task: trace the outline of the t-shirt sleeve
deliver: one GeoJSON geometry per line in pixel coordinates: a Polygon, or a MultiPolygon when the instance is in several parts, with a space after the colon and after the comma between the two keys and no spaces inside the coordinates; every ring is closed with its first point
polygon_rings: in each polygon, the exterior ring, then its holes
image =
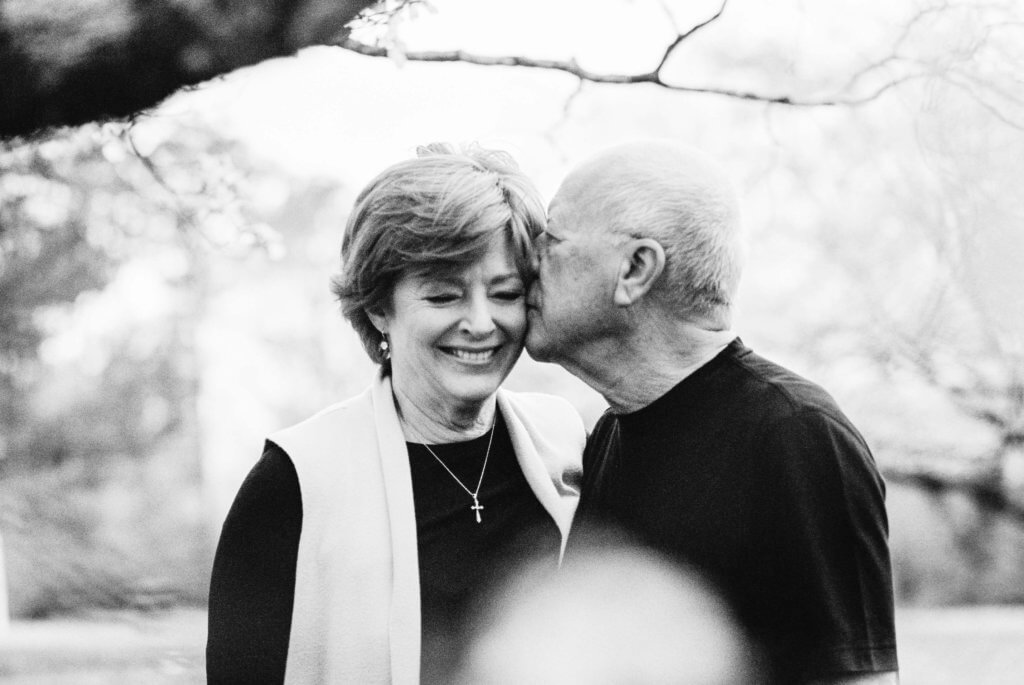
{"type": "Polygon", "coordinates": [[[293,605],[297,555],[302,523],[301,493],[295,468],[287,454],[273,442],[267,442],[262,457],[245,479],[226,518],[215,555],[210,587],[206,659],[208,684],[243,683],[280,683],[284,680],[293,605]]]}
{"type": "Polygon", "coordinates": [[[769,605],[762,614],[775,623],[762,633],[771,636],[779,653],[790,656],[786,662],[804,677],[841,673],[892,671],[897,669],[893,594],[884,485],[869,449],[857,431],[846,420],[823,411],[809,410],[773,423],[765,437],[766,516],[761,518],[763,547],[760,551],[766,588],[760,595],[769,605]]]}

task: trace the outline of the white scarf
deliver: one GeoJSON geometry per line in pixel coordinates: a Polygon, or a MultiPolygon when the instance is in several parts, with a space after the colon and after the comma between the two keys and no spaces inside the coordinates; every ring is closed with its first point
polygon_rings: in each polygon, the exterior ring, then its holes
{"type": "MultiPolygon", "coordinates": [[[[416,523],[408,453],[396,411],[389,377],[379,375],[370,388],[356,397],[329,407],[303,422],[269,437],[290,456],[298,475],[303,511],[285,683],[303,683],[418,683],[421,645],[420,600],[416,523]]],[[[559,528],[563,550],[578,500],[585,431],[580,417],[568,402],[554,396],[498,390],[497,401],[526,481],[559,528]]]]}

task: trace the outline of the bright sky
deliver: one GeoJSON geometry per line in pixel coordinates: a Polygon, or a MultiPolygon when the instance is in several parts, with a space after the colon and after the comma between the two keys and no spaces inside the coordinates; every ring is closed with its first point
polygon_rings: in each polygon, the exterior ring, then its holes
{"type": "MultiPolygon", "coordinates": [[[[527,169],[543,176],[567,149],[555,150],[567,135],[557,130],[562,121],[564,103],[577,87],[577,80],[562,73],[449,64],[397,63],[386,59],[361,57],[341,50],[313,48],[292,57],[242,70],[197,92],[178,97],[164,110],[169,113],[200,112],[249,144],[297,172],[329,174],[359,184],[383,166],[411,154],[416,145],[429,140],[474,140],[509,149],[527,169]]],[[[420,8],[415,19],[398,23],[397,34],[408,50],[448,50],[458,48],[483,54],[511,54],[563,60],[575,57],[590,70],[624,73],[649,71],[678,29],[683,30],[711,16],[719,7],[718,1],[575,0],[553,3],[542,0],[480,2],[472,0],[435,0],[436,12],[420,8]]],[[[732,0],[720,21],[698,33],[671,66],[673,77],[697,86],[718,81],[739,87],[769,89],[757,64],[747,58],[764,40],[781,38],[815,58],[800,61],[806,78],[868,51],[863,40],[836,40],[834,28],[876,24],[875,14],[893,3],[833,2],[824,18],[800,0],[773,2],[770,9],[755,0],[732,0]],[[728,73],[709,72],[711,63],[719,63],[733,61],[728,73]],[[728,55],[722,56],[721,45],[729,45],[728,55]]],[[[663,135],[643,116],[633,129],[609,132],[612,137],[663,135]]],[[[782,64],[777,73],[794,75],[794,65],[782,64]]],[[[631,97],[650,86],[627,86],[631,97]]],[[[600,147],[604,140],[592,140],[580,147],[600,147]]],[[[705,97],[702,106],[717,107],[713,97],[705,97]]]]}
{"type": "MultiPolygon", "coordinates": [[[[716,96],[670,93],[652,86],[586,86],[580,98],[572,99],[579,82],[559,72],[453,64],[429,64],[364,57],[334,48],[310,48],[297,55],[239,71],[204,88],[175,98],[163,111],[172,116],[199,115],[297,175],[324,175],[339,179],[353,192],[389,163],[412,155],[417,145],[434,140],[473,141],[510,151],[549,199],[570,164],[600,148],[633,137],[670,137],[702,147],[727,162],[758,205],[750,215],[767,225],[777,209],[789,227],[817,216],[813,200],[782,186],[787,179],[772,167],[772,148],[821,159],[816,165],[825,175],[854,162],[817,131],[815,122],[844,116],[841,110],[797,110],[746,103],[716,96]],[[766,207],[763,201],[779,186],[786,207],[766,207]]],[[[841,84],[859,68],[878,59],[891,46],[919,4],[910,0],[831,0],[827,4],[798,0],[730,0],[720,20],[696,33],[670,64],[672,81],[695,85],[716,84],[771,93],[811,93],[831,73],[831,84],[841,84]]],[[[710,17],[720,6],[719,0],[493,0],[432,0],[433,11],[421,8],[416,18],[398,23],[396,34],[408,50],[447,50],[458,48],[483,54],[509,54],[558,59],[577,58],[588,69],[621,73],[649,70],[673,35],[710,17]]],[[[919,36],[929,25],[923,22],[909,36],[903,55],[934,49],[928,42],[952,46],[940,34],[919,36]]],[[[780,272],[771,280],[773,286],[784,287],[780,272]]]]}

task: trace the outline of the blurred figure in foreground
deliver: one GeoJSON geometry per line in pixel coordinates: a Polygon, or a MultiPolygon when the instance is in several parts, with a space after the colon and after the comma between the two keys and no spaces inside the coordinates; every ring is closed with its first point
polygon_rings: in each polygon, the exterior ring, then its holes
{"type": "Polygon", "coordinates": [[[0,536],[0,636],[2,636],[10,630],[10,619],[8,601],[8,595],[6,575],[6,566],[4,558],[4,547],[3,538],[0,536]]]}
{"type": "Polygon", "coordinates": [[[603,685],[634,683],[697,685],[751,685],[764,682],[758,674],[757,658],[720,598],[697,577],[647,549],[637,547],[604,545],[576,551],[559,572],[553,573],[546,565],[512,575],[504,590],[483,610],[457,682],[464,684],[603,685]]]}
{"type": "Polygon", "coordinates": [[[580,462],[585,436],[581,418],[567,401],[544,395],[509,392],[499,388],[521,353],[526,329],[525,292],[531,267],[533,238],[543,229],[544,209],[534,188],[504,153],[437,145],[421,149],[419,157],[387,168],[362,191],[349,218],[342,244],[342,270],[333,290],[380,372],[368,390],[269,437],[263,455],[242,486],[224,524],[211,579],[207,670],[210,683],[417,683],[435,678],[431,672],[449,670],[467,608],[505,567],[520,558],[539,556],[553,568],[560,558],[578,498],[580,462]]]}
{"type": "Polygon", "coordinates": [[[824,389],[751,351],[731,330],[734,299],[740,275],[739,212],[732,187],[718,166],[698,153],[663,142],[624,144],[600,154],[570,172],[551,202],[547,229],[539,240],[539,280],[530,288],[528,350],[534,358],[557,362],[601,393],[611,406],[591,434],[584,460],[584,483],[577,523],[582,529],[593,520],[610,522],[705,575],[734,606],[737,616],[770,658],[775,683],[895,683],[897,666],[892,582],[883,483],[866,442],[824,389]]]}

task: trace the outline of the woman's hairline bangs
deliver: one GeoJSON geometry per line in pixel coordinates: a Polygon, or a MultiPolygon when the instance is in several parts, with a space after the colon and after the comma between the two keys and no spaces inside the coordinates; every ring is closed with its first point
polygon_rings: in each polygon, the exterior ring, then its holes
{"type": "Polygon", "coordinates": [[[490,229],[472,232],[472,241],[464,241],[460,244],[454,240],[431,255],[407,253],[400,255],[405,265],[399,272],[398,279],[405,275],[412,275],[421,277],[442,274],[446,276],[456,274],[470,267],[484,258],[493,240],[500,237],[509,249],[513,263],[519,276],[527,280],[532,271],[532,244],[528,231],[514,215],[498,229],[490,229]],[[523,227],[517,230],[517,224],[523,227]]]}

